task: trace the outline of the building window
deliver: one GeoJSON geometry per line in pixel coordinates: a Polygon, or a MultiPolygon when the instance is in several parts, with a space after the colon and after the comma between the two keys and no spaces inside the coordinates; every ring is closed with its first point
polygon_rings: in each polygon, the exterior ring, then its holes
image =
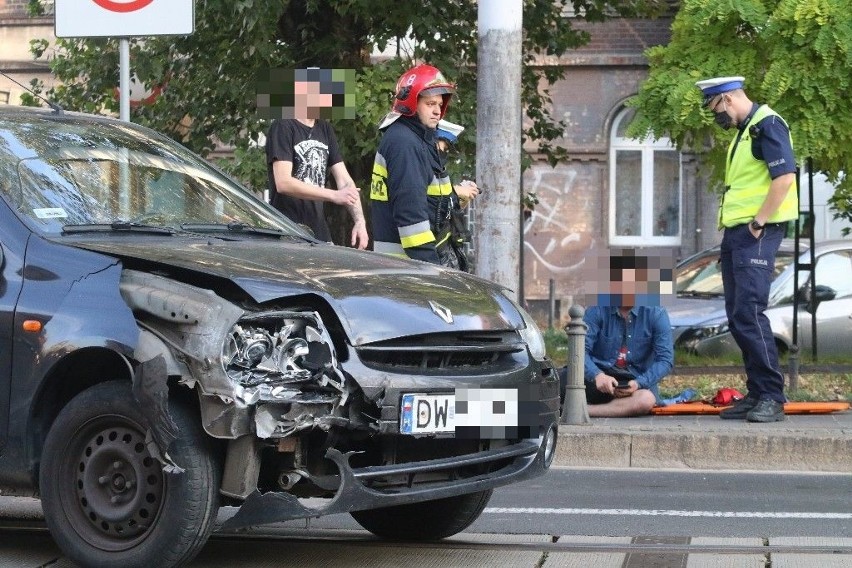
{"type": "Polygon", "coordinates": [[[0,104],[8,104],[9,102],[10,96],[10,92],[8,91],[4,91],[0,90],[0,104]]]}
{"type": "Polygon", "coordinates": [[[625,132],[635,111],[631,109],[625,109],[618,114],[613,123],[610,148],[609,241],[611,245],[624,246],[679,246],[681,242],[681,155],[671,144],[668,138],[638,140],[627,138],[625,132]]]}

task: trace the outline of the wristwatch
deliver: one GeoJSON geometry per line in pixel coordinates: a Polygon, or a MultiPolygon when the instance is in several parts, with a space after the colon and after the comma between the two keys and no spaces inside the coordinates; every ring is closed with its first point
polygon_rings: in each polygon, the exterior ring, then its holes
{"type": "Polygon", "coordinates": [[[753,219],[749,224],[750,228],[756,231],[759,231],[764,229],[765,228],[765,224],[761,224],[755,219],[753,219]]]}

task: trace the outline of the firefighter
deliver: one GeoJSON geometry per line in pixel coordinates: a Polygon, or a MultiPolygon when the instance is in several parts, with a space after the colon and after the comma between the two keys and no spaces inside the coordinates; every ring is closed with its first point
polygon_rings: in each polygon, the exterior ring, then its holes
{"type": "Polygon", "coordinates": [[[442,234],[449,225],[452,187],[436,144],[436,127],[445,114],[456,87],[449,82],[437,68],[422,63],[410,69],[401,76],[396,86],[392,110],[379,127],[383,132],[373,167],[370,196],[372,226],[375,251],[437,264],[441,264],[436,236],[442,234]]]}
{"type": "MultiPolygon", "coordinates": [[[[464,179],[461,183],[453,185],[448,208],[450,218],[443,230],[436,232],[437,246],[440,261],[442,265],[468,272],[472,272],[472,268],[464,249],[466,243],[470,242],[470,233],[467,227],[467,221],[464,210],[479,195],[479,189],[474,181],[464,179]]],[[[437,144],[442,164],[446,165],[450,149],[458,142],[458,136],[464,131],[464,127],[443,119],[439,122],[436,132],[437,144]]],[[[430,206],[445,208],[443,197],[439,199],[429,198],[430,206]]]]}

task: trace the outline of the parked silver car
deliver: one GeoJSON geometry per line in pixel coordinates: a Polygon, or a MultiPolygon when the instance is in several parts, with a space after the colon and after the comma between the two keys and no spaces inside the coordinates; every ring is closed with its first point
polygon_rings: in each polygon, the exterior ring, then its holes
{"type": "MultiPolygon", "coordinates": [[[[817,243],[815,249],[816,291],[814,295],[809,271],[801,270],[799,276],[798,344],[802,352],[810,353],[812,349],[812,311],[816,308],[817,351],[819,355],[848,354],[852,343],[852,240],[834,240],[817,243]]],[[[739,349],[728,329],[728,322],[724,307],[724,295],[719,258],[720,247],[716,246],[686,259],[678,265],[676,273],[676,298],[667,304],[676,346],[704,356],[722,356],[739,353],[739,349]]],[[[794,244],[792,240],[784,240],[776,258],[775,277],[771,286],[768,307],[766,311],[780,354],[788,351],[793,342],[794,258],[794,244]]],[[[800,243],[800,262],[809,262],[808,246],[804,243],[800,243]]]]}

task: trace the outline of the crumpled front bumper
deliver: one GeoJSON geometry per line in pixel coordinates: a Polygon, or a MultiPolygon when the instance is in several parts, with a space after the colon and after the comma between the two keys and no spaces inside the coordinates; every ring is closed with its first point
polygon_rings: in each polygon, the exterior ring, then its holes
{"type": "MultiPolygon", "coordinates": [[[[453,457],[390,465],[352,468],[349,463],[349,455],[332,448],[326,453],[326,457],[338,466],[340,484],[333,498],[323,507],[314,509],[305,506],[292,494],[281,492],[251,493],[236,514],[221,526],[226,530],[281,521],[421,502],[457,496],[486,490],[542,475],[550,465],[546,460],[545,433],[556,426],[555,422],[542,428],[542,436],[538,439],[526,439],[504,447],[453,457]],[[370,481],[394,475],[415,475],[489,464],[505,462],[502,467],[489,473],[446,481],[417,484],[401,488],[397,486],[387,489],[370,487],[370,481]]],[[[549,449],[555,452],[555,446],[549,449]]]]}

